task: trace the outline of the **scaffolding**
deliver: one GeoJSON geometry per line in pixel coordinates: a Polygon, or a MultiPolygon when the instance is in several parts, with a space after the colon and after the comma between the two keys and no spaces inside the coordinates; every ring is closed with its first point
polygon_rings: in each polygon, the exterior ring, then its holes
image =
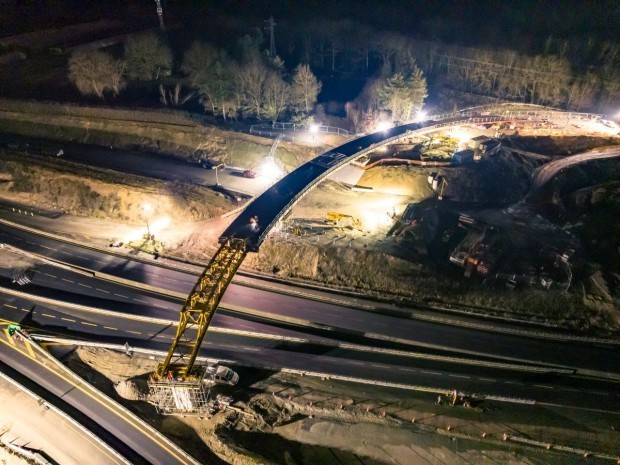
{"type": "Polygon", "coordinates": [[[211,396],[210,391],[205,384],[194,380],[187,382],[181,380],[172,379],[159,381],[151,380],[149,383],[149,401],[154,404],[158,413],[163,414],[205,415],[209,414],[212,407],[211,396]]]}

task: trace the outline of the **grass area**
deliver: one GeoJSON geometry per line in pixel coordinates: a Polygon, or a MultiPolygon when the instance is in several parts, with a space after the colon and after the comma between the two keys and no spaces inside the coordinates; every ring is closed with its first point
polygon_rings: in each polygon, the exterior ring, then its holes
{"type": "MultiPolygon", "coordinates": [[[[269,151],[273,140],[242,133],[222,130],[201,124],[188,113],[170,110],[152,111],[126,110],[84,107],[47,103],[0,100],[0,131],[63,141],[72,141],[125,149],[159,152],[186,158],[192,157],[198,151],[212,160],[246,168],[255,167],[269,151]]],[[[313,156],[315,152],[304,147],[282,143],[275,155],[287,169],[292,169],[313,156]]]]}
{"type": "Polygon", "coordinates": [[[178,125],[186,125],[191,127],[198,126],[198,124],[189,113],[181,111],[162,108],[158,110],[134,110],[116,109],[100,107],[91,107],[53,102],[29,101],[0,99],[0,107],[5,112],[15,112],[39,115],[43,114],[48,115],[58,115],[100,120],[118,120],[178,125]]]}
{"type": "Polygon", "coordinates": [[[182,183],[168,183],[132,175],[121,174],[107,170],[91,168],[64,160],[58,160],[30,155],[26,156],[5,152],[0,162],[0,172],[6,173],[4,181],[0,186],[0,196],[17,199],[45,207],[57,208],[74,215],[133,222],[142,221],[141,205],[148,202],[156,206],[156,215],[188,221],[203,220],[218,216],[233,208],[231,202],[225,197],[204,187],[182,183]]]}

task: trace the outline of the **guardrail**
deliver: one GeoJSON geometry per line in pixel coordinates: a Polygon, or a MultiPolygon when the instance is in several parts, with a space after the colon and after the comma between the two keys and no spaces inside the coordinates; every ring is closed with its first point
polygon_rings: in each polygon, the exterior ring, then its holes
{"type": "MultiPolygon", "coordinates": [[[[141,418],[113,399],[104,394],[91,385],[87,383],[75,373],[37,344],[32,344],[33,349],[44,357],[51,363],[73,380],[75,386],[81,386],[82,391],[91,390],[87,395],[94,400],[98,395],[100,399],[105,399],[109,405],[113,406],[116,410],[126,418],[130,419],[133,425],[139,425],[142,430],[150,432],[155,437],[159,440],[161,444],[165,444],[168,451],[173,450],[178,456],[182,457],[187,465],[200,465],[198,461],[191,456],[163,434],[141,418]]],[[[30,340],[33,337],[28,336],[30,340]]]]}
{"type": "Polygon", "coordinates": [[[323,125],[311,125],[295,123],[275,123],[273,124],[258,124],[250,126],[250,133],[263,136],[267,135],[271,137],[280,135],[284,131],[301,131],[314,132],[326,134],[336,134],[347,137],[352,134],[348,131],[338,127],[334,127],[323,125]]]}
{"type": "MultiPolygon", "coordinates": [[[[53,404],[46,401],[42,405],[49,409],[69,423],[77,430],[91,438],[95,442],[105,448],[108,453],[116,458],[120,462],[131,465],[125,458],[89,430],[83,426],[53,404]]],[[[0,443],[6,444],[11,449],[33,461],[42,465],[46,465],[51,464],[47,460],[43,461],[38,454],[34,454],[28,450],[12,445],[10,442],[6,441],[0,436],[0,443]]],[[[42,401],[41,397],[0,371],[0,379],[13,385],[19,389],[36,402],[42,401]]]]}

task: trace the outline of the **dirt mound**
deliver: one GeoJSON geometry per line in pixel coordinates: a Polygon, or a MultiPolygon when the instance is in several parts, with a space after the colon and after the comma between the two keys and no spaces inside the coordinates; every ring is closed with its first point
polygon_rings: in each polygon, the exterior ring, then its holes
{"type": "Polygon", "coordinates": [[[98,171],[90,168],[61,165],[55,167],[33,165],[31,161],[5,154],[5,158],[0,161],[0,169],[6,176],[5,182],[0,183],[0,196],[20,202],[63,211],[74,215],[125,221],[133,223],[144,221],[143,204],[148,203],[154,206],[153,218],[168,217],[186,221],[197,221],[219,216],[233,207],[230,201],[224,196],[206,188],[178,183],[172,186],[163,182],[115,173],[98,171]]]}
{"type": "Polygon", "coordinates": [[[123,398],[129,400],[135,400],[146,401],[149,393],[147,384],[145,380],[141,379],[137,379],[133,380],[123,380],[118,382],[113,385],[118,395],[123,398]]]}
{"type": "Polygon", "coordinates": [[[580,153],[594,148],[612,145],[617,145],[620,141],[616,138],[608,138],[588,136],[583,135],[581,136],[551,137],[552,136],[523,136],[509,139],[510,145],[520,149],[529,151],[545,155],[551,155],[562,156],[580,153]]]}

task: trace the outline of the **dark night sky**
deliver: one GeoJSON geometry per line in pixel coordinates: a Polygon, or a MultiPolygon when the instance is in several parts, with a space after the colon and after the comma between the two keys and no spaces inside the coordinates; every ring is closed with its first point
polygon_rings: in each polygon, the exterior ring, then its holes
{"type": "MultiPolygon", "coordinates": [[[[395,30],[414,37],[470,45],[491,45],[534,51],[550,36],[556,38],[592,36],[604,40],[616,40],[620,35],[620,1],[615,0],[419,0],[181,0],[162,0],[168,16],[186,22],[209,18],[213,20],[225,15],[239,24],[247,24],[248,31],[272,14],[278,22],[293,26],[298,23],[320,18],[333,19],[349,18],[365,23],[379,30],[395,30]]],[[[130,17],[147,22],[156,22],[154,0],[0,0],[0,36],[38,29],[52,25],[57,26],[87,20],[110,18],[126,19],[130,17]]]]}

